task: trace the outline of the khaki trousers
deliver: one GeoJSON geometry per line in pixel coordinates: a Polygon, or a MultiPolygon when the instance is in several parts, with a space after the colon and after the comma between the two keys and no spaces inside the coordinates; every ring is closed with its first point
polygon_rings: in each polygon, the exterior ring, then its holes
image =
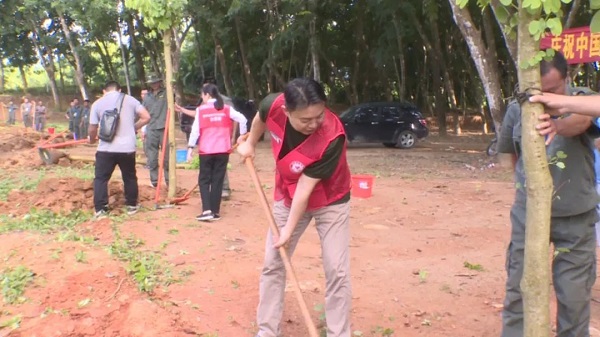
{"type": "MultiPolygon", "coordinates": [[[[325,308],[328,337],[351,337],[350,322],[351,296],[349,246],[349,203],[329,206],[313,211],[305,212],[296,227],[288,243],[287,251],[291,257],[298,242],[313,217],[316,222],[316,227],[321,243],[323,265],[326,279],[325,302],[325,308]]],[[[278,250],[273,248],[273,237],[270,229],[267,236],[264,265],[260,279],[259,292],[259,302],[257,314],[257,321],[259,329],[258,336],[263,337],[277,337],[281,336],[280,324],[282,319],[286,278],[284,265],[278,250]]],[[[290,211],[282,201],[274,204],[273,211],[276,224],[280,229],[285,225],[290,211]]]]}

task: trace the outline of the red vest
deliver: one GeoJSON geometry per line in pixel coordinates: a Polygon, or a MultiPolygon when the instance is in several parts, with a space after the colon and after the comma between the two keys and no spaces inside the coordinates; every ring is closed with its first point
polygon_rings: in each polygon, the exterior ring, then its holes
{"type": "Polygon", "coordinates": [[[200,138],[198,148],[200,154],[216,154],[229,153],[231,149],[231,139],[233,123],[230,117],[230,107],[226,104],[222,110],[216,110],[212,104],[203,104],[197,108],[199,119],[200,138]]]}
{"type": "MultiPolygon", "coordinates": [[[[284,200],[286,206],[290,207],[298,181],[303,172],[304,168],[322,159],[326,149],[333,140],[341,135],[345,136],[344,128],[337,116],[333,114],[330,110],[326,109],[324,121],[321,126],[302,143],[280,160],[279,156],[283,143],[287,117],[282,107],[285,103],[283,94],[276,98],[270,109],[266,123],[271,135],[273,153],[276,163],[276,174],[275,201],[284,200]]],[[[309,199],[307,210],[313,210],[321,208],[341,199],[351,190],[351,177],[349,168],[346,158],[346,144],[344,148],[337,167],[330,179],[322,179],[315,187],[309,199]]]]}

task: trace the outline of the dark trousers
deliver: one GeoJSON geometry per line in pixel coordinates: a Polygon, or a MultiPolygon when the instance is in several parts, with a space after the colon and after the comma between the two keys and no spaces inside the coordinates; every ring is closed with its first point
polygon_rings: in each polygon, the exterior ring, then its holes
{"type": "MultiPolygon", "coordinates": [[[[591,289],[596,279],[596,240],[594,230],[594,224],[597,218],[595,208],[586,213],[569,217],[552,217],[551,222],[551,239],[555,249],[564,249],[553,258],[552,265],[553,283],[557,301],[557,322],[556,337],[589,337],[591,289]]],[[[513,205],[511,212],[511,219],[512,227],[511,240],[507,253],[506,266],[507,270],[506,295],[502,314],[503,320],[502,337],[522,337],[524,324],[523,313],[523,303],[520,285],[523,273],[526,208],[522,205],[513,205]]]]}
{"type": "Polygon", "coordinates": [[[220,214],[220,208],[223,183],[229,158],[229,154],[211,154],[209,155],[200,155],[199,180],[198,179],[203,211],[212,211],[213,214],[220,214]]]}
{"type": "MultiPolygon", "coordinates": [[[[160,151],[162,150],[162,146],[164,134],[164,129],[152,129],[148,128],[147,130],[145,143],[146,147],[145,153],[147,157],[147,162],[150,172],[150,180],[153,185],[157,185],[158,183],[160,151]]],[[[164,178],[166,183],[169,184],[169,154],[170,148],[167,140],[165,154],[163,164],[164,178]]]]}
{"type": "Polygon", "coordinates": [[[95,171],[94,186],[94,203],[95,211],[108,210],[108,203],[109,199],[108,190],[108,183],[117,164],[121,172],[124,185],[124,192],[127,206],[136,206],[138,199],[138,186],[136,174],[136,169],[135,152],[131,153],[120,153],[102,152],[98,151],[96,154],[95,171]]]}

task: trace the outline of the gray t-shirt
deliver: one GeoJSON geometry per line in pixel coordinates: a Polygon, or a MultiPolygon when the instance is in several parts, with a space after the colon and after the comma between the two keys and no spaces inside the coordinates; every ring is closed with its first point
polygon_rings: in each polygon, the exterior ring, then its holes
{"type": "MultiPolygon", "coordinates": [[[[558,157],[558,152],[562,151],[567,157],[558,160],[564,164],[566,168],[562,169],[555,165],[548,166],[553,180],[554,192],[552,204],[552,217],[563,217],[579,215],[594,209],[600,203],[600,199],[596,191],[595,183],[593,139],[598,133],[597,127],[593,126],[583,134],[572,137],[565,137],[557,135],[547,147],[547,156],[549,161],[558,157]]],[[[513,101],[508,105],[497,146],[498,152],[516,154],[518,158],[515,169],[516,191],[515,203],[525,206],[526,202],[526,181],[524,165],[522,157],[521,109],[518,103],[513,101]]]]}
{"type": "MultiPolygon", "coordinates": [[[[110,143],[99,140],[99,144],[97,150],[101,152],[124,153],[132,153],[136,151],[136,142],[135,119],[137,114],[143,107],[138,100],[131,96],[125,95],[120,113],[119,124],[114,139],[110,143]]],[[[117,106],[121,92],[113,91],[107,93],[101,98],[96,101],[91,107],[90,120],[90,125],[98,125],[101,118],[105,111],[119,108],[117,106]]]]}

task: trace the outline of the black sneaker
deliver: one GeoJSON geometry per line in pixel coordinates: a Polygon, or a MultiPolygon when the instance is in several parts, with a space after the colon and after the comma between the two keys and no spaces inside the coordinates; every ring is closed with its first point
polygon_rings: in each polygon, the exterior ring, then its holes
{"type": "Polygon", "coordinates": [[[221,218],[219,214],[213,214],[211,219],[207,220],[211,222],[220,220],[221,218]]]}
{"type": "Polygon", "coordinates": [[[196,216],[196,220],[201,221],[211,221],[214,217],[213,213],[210,211],[205,211],[200,215],[196,216]]]}

